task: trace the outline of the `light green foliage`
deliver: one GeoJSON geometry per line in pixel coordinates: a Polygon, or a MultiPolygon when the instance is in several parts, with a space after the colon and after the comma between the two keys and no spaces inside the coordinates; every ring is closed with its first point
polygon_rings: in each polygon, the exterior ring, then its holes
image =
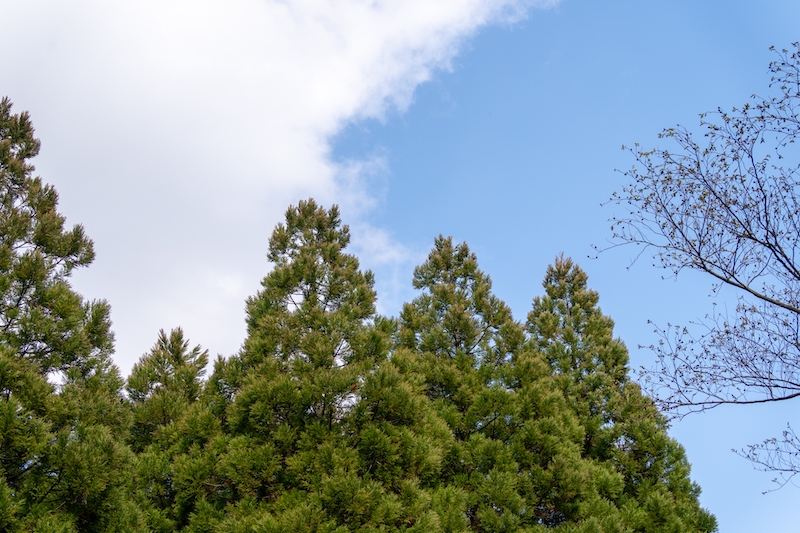
{"type": "MultiPolygon", "coordinates": [[[[349,418],[358,402],[360,387],[369,388],[369,371],[388,353],[391,322],[374,317],[373,274],[360,272],[356,258],[343,252],[349,242],[348,228],[341,225],[337,209],[325,210],[310,200],[288,210],[285,223],[278,226],[271,237],[269,257],[275,267],[262,283],[262,291],[248,301],[248,336],[241,353],[227,361],[218,360],[204,401],[223,423],[227,433],[190,452],[182,468],[195,468],[206,486],[217,484],[218,490],[196,495],[194,506],[203,500],[220,514],[225,524],[239,524],[252,520],[268,528],[302,530],[309,524],[297,521],[297,500],[307,509],[303,517],[320,527],[328,523],[349,524],[393,520],[399,504],[376,482],[360,476],[361,457],[349,438],[349,418]],[[205,471],[199,467],[203,457],[213,457],[205,471]]],[[[205,511],[202,520],[213,520],[205,511]]],[[[189,517],[193,528],[197,519],[189,517]]]]}
{"type": "Polygon", "coordinates": [[[536,298],[525,329],[514,320],[508,307],[491,292],[491,281],[467,247],[440,236],[426,262],[415,270],[414,285],[422,293],[403,309],[399,322],[375,317],[371,274],[359,272],[357,259],[344,253],[349,237],[334,208],[327,212],[309,200],[289,209],[286,222],[272,234],[270,257],[276,268],[264,279],[262,292],[248,301],[248,337],[239,356],[217,362],[206,389],[182,418],[165,426],[140,456],[142,477],[150,467],[149,495],[161,514],[151,515],[151,527],[192,531],[379,531],[486,532],[519,531],[610,532],[713,531],[714,518],[699,507],[682,448],[667,436],[664,420],[627,376],[627,351],[612,335],[613,323],[597,309],[598,296],[586,287],[586,275],[568,259],[559,258],[547,272],[544,297],[536,298]]]}
{"type": "Polygon", "coordinates": [[[554,379],[579,417],[586,432],[585,450],[588,455],[603,458],[601,448],[609,445],[614,439],[612,430],[621,392],[628,382],[627,371],[628,352],[620,342],[612,338],[613,322],[597,308],[598,294],[586,288],[587,275],[568,259],[559,256],[553,266],[548,268],[544,283],[546,296],[534,298],[533,310],[528,315],[527,328],[531,336],[530,343],[544,355],[551,368],[554,379]]]}
{"type": "MultiPolygon", "coordinates": [[[[262,281],[263,291],[248,300],[248,337],[241,357],[251,366],[270,356],[301,373],[315,369],[339,367],[357,359],[366,340],[364,321],[373,316],[376,296],[373,288],[374,280],[371,272],[361,273],[356,257],[343,252],[350,240],[348,227],[341,225],[337,207],[327,211],[310,199],[286,211],[286,224],[279,224],[271,237],[268,257],[274,264],[273,271],[262,281]]],[[[313,411],[324,418],[321,411],[332,412],[324,406],[314,406],[313,411]]]]}
{"type": "Polygon", "coordinates": [[[446,497],[458,510],[439,508],[437,513],[448,531],[516,531],[528,525],[557,525],[565,520],[561,515],[551,519],[553,503],[541,500],[555,494],[557,498],[575,498],[563,478],[572,474],[580,460],[579,447],[573,442],[580,431],[558,392],[552,386],[548,370],[537,353],[523,352],[524,337],[522,329],[513,319],[507,306],[491,293],[491,281],[478,267],[476,258],[465,244],[454,245],[451,239],[438,237],[427,261],[415,271],[414,286],[424,292],[402,310],[398,339],[401,346],[417,353],[418,367],[424,377],[426,392],[442,418],[447,421],[454,438],[443,450],[440,497],[446,497]],[[548,399],[556,405],[553,413],[544,413],[548,399]],[[549,448],[540,448],[547,441],[549,448]]]}
{"type": "Polygon", "coordinates": [[[628,354],[623,344],[612,336],[613,322],[599,311],[597,293],[588,289],[586,274],[570,260],[562,256],[548,269],[544,283],[546,295],[535,299],[533,309],[528,316],[529,345],[544,355],[556,384],[582,427],[581,455],[606,468],[606,473],[594,474],[607,479],[600,493],[622,509],[623,524],[637,531],[712,531],[716,526],[715,519],[698,505],[699,488],[689,480],[689,465],[681,446],[667,436],[665,420],[650,400],[642,395],[639,386],[628,379],[628,354]]]}
{"type": "Polygon", "coordinates": [[[283,431],[302,431],[306,426],[325,425],[330,429],[343,418],[354,402],[360,376],[385,346],[379,331],[367,323],[374,315],[375,296],[372,273],[361,273],[356,257],[342,252],[349,242],[349,229],[341,225],[337,209],[325,210],[310,200],[288,209],[285,223],[278,226],[270,239],[269,259],[275,264],[274,269],[262,282],[263,290],[247,302],[248,337],[239,359],[247,375],[235,402],[229,412],[229,422],[235,430],[265,436],[283,431]]]}
{"type": "Polygon", "coordinates": [[[506,394],[499,380],[501,370],[523,341],[522,329],[512,319],[510,309],[491,293],[491,281],[477,266],[475,255],[470,252],[466,244],[454,245],[452,239],[439,236],[426,262],[414,270],[414,287],[424,291],[413,302],[404,306],[400,319],[399,345],[419,352],[421,368],[426,380],[426,391],[430,399],[435,402],[441,415],[451,426],[457,438],[465,440],[475,432],[494,434],[502,430],[506,394]]]}
{"type": "Polygon", "coordinates": [[[465,244],[458,245],[439,237],[426,263],[415,271],[414,286],[424,292],[402,310],[398,344],[416,352],[427,394],[456,438],[444,450],[440,484],[460,492],[450,492],[462,520],[446,519],[454,530],[507,531],[542,528],[569,531],[712,531],[715,520],[697,505],[698,488],[688,480],[688,467],[682,449],[666,435],[664,420],[627,376],[627,353],[623,345],[612,338],[613,323],[597,309],[597,294],[586,288],[586,275],[568,259],[558,258],[545,277],[546,297],[536,298],[527,325],[527,340],[505,305],[490,292],[491,283],[465,244]]]}

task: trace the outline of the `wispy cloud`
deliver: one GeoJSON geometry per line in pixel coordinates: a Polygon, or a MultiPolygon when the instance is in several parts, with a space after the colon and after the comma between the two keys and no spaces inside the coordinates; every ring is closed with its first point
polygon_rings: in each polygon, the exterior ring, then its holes
{"type": "Polygon", "coordinates": [[[382,269],[418,258],[384,230],[368,225],[369,212],[378,206],[389,172],[382,157],[361,161],[332,161],[329,140],[351,121],[384,117],[389,109],[404,110],[411,104],[415,88],[439,69],[447,69],[466,39],[485,24],[518,20],[531,6],[546,7],[557,3],[510,0],[271,0],[45,1],[7,0],[2,6],[4,66],[0,74],[0,87],[20,109],[30,110],[44,149],[35,164],[44,179],[56,185],[70,223],[83,223],[95,241],[99,260],[75,278],[76,287],[87,296],[108,298],[113,306],[119,363],[125,372],[151,344],[158,329],[182,325],[192,340],[225,355],[237,350],[244,336],[243,300],[255,291],[268,266],[265,256],[269,234],[289,204],[311,195],[324,204],[340,203],[353,229],[354,246],[369,267],[382,269]]]}

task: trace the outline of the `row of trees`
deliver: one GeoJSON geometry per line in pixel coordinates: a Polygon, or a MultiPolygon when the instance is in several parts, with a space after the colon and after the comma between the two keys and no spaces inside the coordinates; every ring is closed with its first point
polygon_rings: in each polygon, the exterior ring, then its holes
{"type": "Polygon", "coordinates": [[[0,104],[0,492],[0,531],[74,532],[149,531],[223,532],[418,531],[708,532],[716,529],[714,517],[698,505],[699,488],[691,482],[683,448],[667,436],[665,420],[628,375],[626,348],[612,336],[613,322],[601,313],[583,270],[562,256],[546,271],[544,296],[536,298],[524,324],[514,320],[508,307],[491,292],[491,282],[467,246],[439,236],[426,262],[415,270],[413,283],[419,294],[396,319],[375,315],[374,279],[346,249],[350,236],[335,207],[325,210],[310,199],[290,208],[270,239],[269,259],[275,264],[258,293],[247,301],[247,337],[239,354],[216,360],[207,379],[208,354],[185,339],[180,329],[162,333],[124,381],[110,360],[113,344],[107,303],[86,301],[68,285],[71,271],[92,261],[92,245],[79,226],[68,231],[56,209],[57,193],[34,176],[29,161],[40,148],[26,113],[14,115],[7,99],[0,104]]]}

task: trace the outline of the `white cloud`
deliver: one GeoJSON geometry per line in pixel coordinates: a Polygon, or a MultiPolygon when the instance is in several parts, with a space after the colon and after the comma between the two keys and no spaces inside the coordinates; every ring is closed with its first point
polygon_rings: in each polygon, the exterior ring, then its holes
{"type": "Polygon", "coordinates": [[[265,256],[269,234],[289,204],[311,195],[324,204],[339,202],[354,231],[354,245],[370,268],[384,268],[417,258],[383,231],[364,222],[388,173],[384,160],[332,162],[328,141],[350,121],[383,117],[389,108],[403,110],[411,103],[414,89],[439,69],[446,69],[464,40],[485,24],[519,18],[529,7],[554,5],[556,1],[484,0],[227,0],[51,1],[5,0],[0,8],[3,25],[0,41],[4,57],[0,86],[20,110],[29,110],[44,146],[36,164],[39,173],[60,190],[62,210],[72,223],[84,223],[99,255],[95,265],[76,275],[75,285],[84,295],[110,299],[117,334],[118,362],[125,372],[152,344],[158,329],[182,325],[192,340],[225,355],[237,350],[244,336],[244,298],[255,292],[268,267],[265,256]]]}

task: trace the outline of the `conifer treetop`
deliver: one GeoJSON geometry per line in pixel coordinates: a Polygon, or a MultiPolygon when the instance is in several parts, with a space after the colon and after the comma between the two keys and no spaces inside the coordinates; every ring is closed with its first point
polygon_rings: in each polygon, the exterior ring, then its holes
{"type": "Polygon", "coordinates": [[[278,225],[271,236],[268,258],[274,263],[274,268],[262,281],[262,290],[247,302],[249,336],[242,356],[252,362],[270,354],[285,360],[299,359],[322,367],[340,363],[352,356],[352,344],[366,320],[374,317],[376,296],[373,276],[370,271],[362,272],[356,257],[344,252],[350,240],[349,227],[341,224],[338,208],[334,205],[329,211],[317,205],[312,198],[289,208],[286,213],[286,222],[278,225]]]}
{"type": "Polygon", "coordinates": [[[42,374],[81,366],[79,373],[94,373],[97,365],[89,362],[93,358],[104,358],[112,351],[113,339],[110,329],[108,304],[101,301],[89,303],[71,289],[68,279],[74,268],[88,265],[94,258],[93,244],[80,225],[65,229],[65,219],[57,210],[58,196],[54,188],[33,175],[34,167],[29,160],[39,153],[40,143],[34,136],[34,130],[27,113],[12,114],[9,98],[0,99],[0,345],[37,363],[42,374]]]}

